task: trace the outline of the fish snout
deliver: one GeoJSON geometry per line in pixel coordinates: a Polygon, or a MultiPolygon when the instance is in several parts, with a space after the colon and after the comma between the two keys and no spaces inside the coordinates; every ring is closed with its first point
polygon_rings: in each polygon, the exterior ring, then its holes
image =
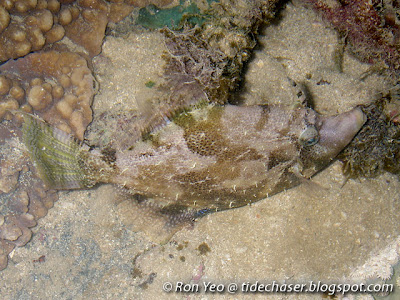
{"type": "Polygon", "coordinates": [[[349,120],[350,118],[349,122],[354,126],[352,131],[357,133],[365,123],[367,121],[367,117],[366,116],[362,110],[359,106],[347,112],[343,114],[348,114],[349,120]]]}
{"type": "Polygon", "coordinates": [[[367,118],[359,106],[349,111],[338,115],[325,117],[322,120],[322,125],[319,131],[320,137],[320,144],[326,148],[327,152],[332,159],[342,150],[346,147],[366,122],[367,118]]]}

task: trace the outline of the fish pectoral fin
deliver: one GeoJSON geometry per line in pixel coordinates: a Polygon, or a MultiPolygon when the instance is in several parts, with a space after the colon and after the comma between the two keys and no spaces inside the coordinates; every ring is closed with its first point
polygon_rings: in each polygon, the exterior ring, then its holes
{"type": "Polygon", "coordinates": [[[121,219],[122,223],[130,227],[134,231],[140,231],[145,233],[153,242],[161,244],[167,243],[176,232],[187,226],[192,226],[196,217],[198,217],[197,210],[192,209],[182,205],[174,204],[166,204],[163,200],[146,198],[140,195],[127,195],[121,196],[116,205],[115,210],[121,219]]]}
{"type": "Polygon", "coordinates": [[[340,186],[341,189],[344,187],[350,178],[350,175],[346,175],[343,181],[340,186]]]}
{"type": "Polygon", "coordinates": [[[306,187],[307,191],[311,191],[312,194],[317,195],[323,191],[327,191],[330,189],[326,187],[325,187],[319,183],[316,182],[311,179],[305,177],[301,177],[300,180],[301,184],[306,187]]]}
{"type": "Polygon", "coordinates": [[[301,173],[300,169],[297,164],[290,169],[290,170],[299,180],[301,185],[302,184],[303,184],[307,186],[307,189],[311,190],[314,193],[320,192],[321,190],[325,190],[325,191],[329,190],[329,189],[314,181],[310,178],[305,176],[301,173]]]}

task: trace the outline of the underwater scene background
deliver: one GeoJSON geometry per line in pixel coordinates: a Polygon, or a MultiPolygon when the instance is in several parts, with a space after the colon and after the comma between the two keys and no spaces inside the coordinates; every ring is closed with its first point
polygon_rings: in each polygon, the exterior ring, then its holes
{"type": "MultiPolygon", "coordinates": [[[[388,122],[377,122],[370,126],[382,136],[382,145],[398,143],[398,99],[396,85],[398,78],[399,21],[396,16],[400,5],[395,1],[383,1],[383,7],[366,7],[367,1],[355,1],[341,9],[336,1],[146,1],[49,1],[46,8],[52,15],[24,10],[23,5],[0,9],[0,57],[4,64],[0,65],[1,170],[0,185],[0,264],[0,294],[3,299],[110,299],[329,299],[327,294],[165,293],[162,288],[165,282],[199,283],[288,282],[322,281],[327,283],[358,282],[376,283],[391,282],[399,287],[398,265],[400,240],[398,158],[398,147],[376,149],[382,156],[357,155],[369,142],[361,141],[350,146],[341,158],[303,184],[248,206],[207,215],[179,231],[165,244],[156,243],[145,234],[140,214],[121,202],[121,190],[111,185],[99,185],[89,190],[49,191],[32,171],[19,138],[20,120],[8,110],[19,109],[36,114],[51,124],[95,145],[125,148],[149,125],[157,128],[166,114],[187,98],[190,104],[206,99],[215,103],[294,105],[299,98],[298,85],[302,86],[316,111],[325,115],[345,112],[360,104],[367,105],[382,98],[392,101],[381,110],[392,117],[391,127],[385,132],[388,122]],[[371,16],[365,23],[376,25],[364,37],[365,28],[355,27],[356,21],[350,17],[357,13],[371,16]],[[34,26],[41,30],[46,42],[40,42],[26,34],[34,26]],[[29,42],[31,50],[18,53],[7,48],[14,49],[29,42]],[[33,15],[36,19],[16,24],[21,14],[33,15]],[[46,64],[37,64],[41,51],[47,52],[46,64]],[[385,157],[394,153],[394,158],[386,163],[385,157]],[[160,116],[152,114],[156,109],[165,113],[160,116]],[[378,19],[388,25],[378,27],[378,19]],[[51,19],[51,26],[44,22],[51,19]]],[[[347,299],[374,299],[371,294],[346,295],[347,299]]],[[[397,299],[398,293],[373,296],[377,299],[397,299]]],[[[161,226],[155,218],[153,228],[161,226]]]]}

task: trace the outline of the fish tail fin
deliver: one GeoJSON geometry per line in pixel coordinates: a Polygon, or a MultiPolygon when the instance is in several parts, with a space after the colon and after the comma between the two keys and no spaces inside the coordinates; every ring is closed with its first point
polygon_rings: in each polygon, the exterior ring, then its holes
{"type": "Polygon", "coordinates": [[[50,188],[59,189],[70,189],[89,188],[93,186],[98,182],[103,181],[100,175],[101,173],[105,174],[104,169],[105,161],[98,155],[93,154],[90,150],[88,146],[80,142],[72,136],[57,128],[51,126],[35,116],[28,114],[23,114],[24,121],[23,130],[23,140],[29,151],[30,156],[34,163],[38,171],[40,176],[50,188]],[[100,168],[102,172],[99,172],[100,168]]]}

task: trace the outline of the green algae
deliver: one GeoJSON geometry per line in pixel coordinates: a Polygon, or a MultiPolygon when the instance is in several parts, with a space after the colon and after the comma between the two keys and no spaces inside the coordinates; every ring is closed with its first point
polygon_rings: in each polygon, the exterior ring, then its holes
{"type": "Polygon", "coordinates": [[[151,81],[146,82],[145,85],[146,87],[151,88],[155,86],[157,84],[155,82],[150,80],[151,81]]]}
{"type": "MultiPolygon", "coordinates": [[[[183,0],[181,0],[179,5],[171,8],[161,9],[154,5],[150,5],[141,9],[140,9],[138,17],[136,22],[145,28],[150,29],[157,29],[167,27],[174,30],[180,30],[186,22],[192,25],[201,25],[211,17],[211,16],[206,13],[203,13],[199,7],[194,2],[183,0]]],[[[218,0],[207,0],[208,4],[214,2],[218,2],[218,0]]]]}

